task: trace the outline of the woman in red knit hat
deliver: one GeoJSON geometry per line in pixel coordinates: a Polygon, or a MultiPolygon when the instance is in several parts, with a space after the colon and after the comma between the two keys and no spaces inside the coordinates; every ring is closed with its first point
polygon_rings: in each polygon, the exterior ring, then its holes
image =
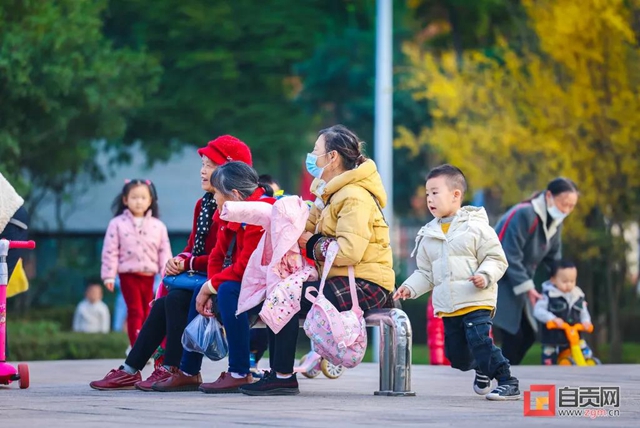
{"type": "MultiPolygon", "coordinates": [[[[183,352],[181,341],[182,334],[189,321],[196,316],[195,301],[199,288],[194,291],[182,289],[172,289],[165,296],[156,300],[139,334],[138,338],[122,366],[109,372],[103,379],[89,383],[93,389],[104,390],[120,390],[136,388],[140,390],[151,391],[154,384],[164,380],[172,380],[163,384],[161,391],[197,391],[202,381],[200,374],[202,354],[183,352]],[[147,380],[142,380],[140,371],[166,337],[164,364],[158,366],[147,380]]],[[[209,254],[216,245],[216,234],[217,228],[214,222],[214,214],[217,209],[210,180],[212,174],[218,166],[231,161],[240,161],[252,166],[252,156],[249,148],[244,142],[230,135],[225,135],[212,140],[204,147],[197,150],[203,162],[200,170],[201,188],[207,193],[195,204],[193,227],[186,248],[177,256],[169,260],[166,266],[166,275],[176,275],[186,271],[202,272],[206,276],[209,254]]]]}

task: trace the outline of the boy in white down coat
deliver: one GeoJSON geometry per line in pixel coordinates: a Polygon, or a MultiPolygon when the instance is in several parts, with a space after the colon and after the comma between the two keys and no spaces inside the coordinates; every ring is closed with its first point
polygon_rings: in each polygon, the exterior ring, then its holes
{"type": "Polygon", "coordinates": [[[427,177],[426,190],[428,207],[435,219],[421,229],[416,240],[418,269],[409,277],[395,293],[394,299],[416,298],[433,289],[433,305],[436,316],[443,318],[445,331],[445,353],[452,366],[463,371],[475,369],[474,391],[490,400],[520,400],[519,381],[511,376],[509,362],[494,344],[490,335],[491,321],[497,303],[497,283],[507,269],[508,263],[497,235],[490,225],[484,208],[460,207],[467,187],[465,176],[456,166],[442,165],[432,170],[427,177]],[[491,389],[491,379],[498,379],[498,387],[491,389]]]}

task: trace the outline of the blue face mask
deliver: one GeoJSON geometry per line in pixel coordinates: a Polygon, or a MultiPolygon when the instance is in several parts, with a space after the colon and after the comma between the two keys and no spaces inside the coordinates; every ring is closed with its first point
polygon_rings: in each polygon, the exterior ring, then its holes
{"type": "Polygon", "coordinates": [[[554,202],[552,206],[547,200],[548,212],[552,219],[558,222],[562,222],[568,215],[567,213],[563,213],[557,206],[556,207],[554,202]]]}
{"type": "Polygon", "coordinates": [[[312,153],[308,153],[306,160],[306,167],[308,172],[314,177],[320,179],[325,168],[318,167],[317,164],[318,155],[312,153]]]}

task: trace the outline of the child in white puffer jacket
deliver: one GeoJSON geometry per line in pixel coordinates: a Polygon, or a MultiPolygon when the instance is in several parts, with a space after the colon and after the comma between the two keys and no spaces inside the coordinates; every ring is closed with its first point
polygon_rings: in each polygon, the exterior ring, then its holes
{"type": "Polygon", "coordinates": [[[418,269],[409,277],[395,293],[395,299],[416,298],[433,289],[433,305],[436,316],[443,318],[445,331],[445,353],[452,366],[463,371],[475,369],[474,391],[490,400],[518,400],[520,396],[518,380],[511,376],[509,363],[494,344],[490,335],[491,321],[497,302],[497,283],[509,266],[497,235],[490,225],[484,208],[460,207],[467,187],[466,180],[460,169],[450,165],[443,165],[432,170],[427,177],[426,189],[428,206],[435,219],[421,229],[416,240],[417,260],[418,269]],[[498,379],[498,387],[491,390],[491,379],[498,379]]]}

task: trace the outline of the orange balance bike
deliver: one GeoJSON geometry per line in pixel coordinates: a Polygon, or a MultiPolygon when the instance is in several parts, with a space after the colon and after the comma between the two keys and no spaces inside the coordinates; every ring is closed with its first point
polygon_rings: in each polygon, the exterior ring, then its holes
{"type": "Polygon", "coordinates": [[[570,346],[560,352],[557,359],[557,364],[567,366],[571,365],[580,366],[592,366],[601,364],[600,360],[592,356],[586,358],[580,346],[580,332],[584,331],[590,334],[593,330],[593,326],[591,325],[588,330],[583,324],[579,323],[572,325],[565,322],[562,327],[558,327],[555,322],[550,321],[546,323],[546,327],[551,330],[554,329],[564,330],[566,336],[570,346]]]}

